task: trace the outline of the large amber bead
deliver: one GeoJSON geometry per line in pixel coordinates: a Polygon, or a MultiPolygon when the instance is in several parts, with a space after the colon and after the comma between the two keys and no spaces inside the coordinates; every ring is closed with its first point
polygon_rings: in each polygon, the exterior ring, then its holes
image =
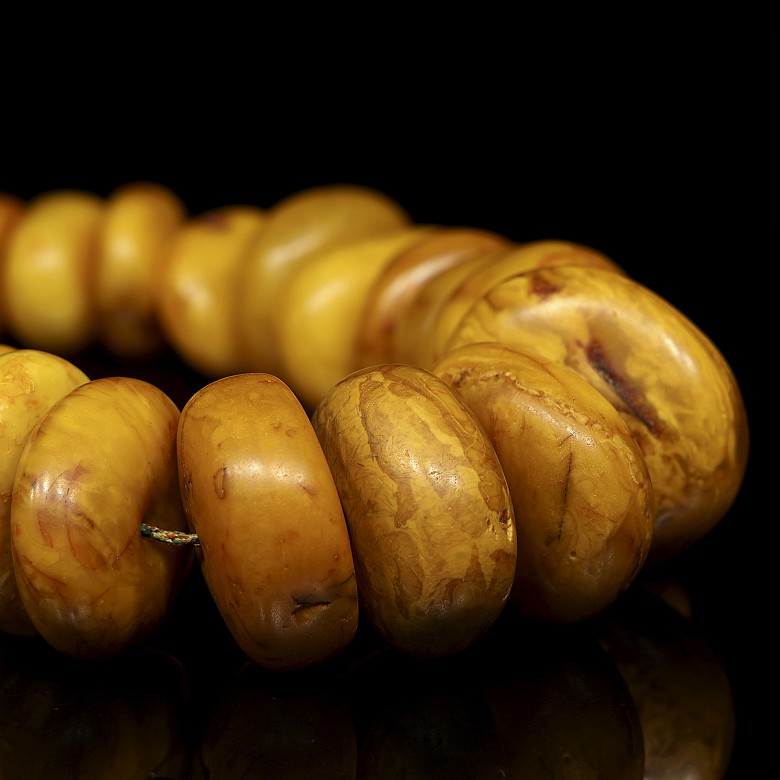
{"type": "Polygon", "coordinates": [[[220,379],[197,391],[183,408],[178,433],[179,476],[185,513],[193,531],[199,535],[202,572],[211,594],[237,645],[256,663],[271,669],[296,669],[315,664],[340,652],[351,642],[357,627],[358,609],[354,569],[347,528],[334,481],[308,417],[292,391],[279,378],[261,373],[246,373],[220,379]]]}
{"type": "Polygon", "coordinates": [[[737,496],[745,473],[749,446],[748,422],[741,392],[730,366],[713,342],[677,308],[640,283],[625,276],[596,268],[558,267],[516,275],[501,282],[480,298],[460,320],[448,343],[448,348],[488,341],[514,345],[574,369],[608,399],[625,419],[647,462],[654,488],[657,508],[651,563],[666,559],[693,545],[721,520],[737,496]]]}
{"type": "Polygon", "coordinates": [[[163,391],[145,381],[124,377],[106,377],[83,383],[52,405],[28,437],[20,456],[13,487],[10,521],[13,565],[22,603],[39,633],[56,649],[71,657],[97,659],[117,654],[150,638],[164,623],[192,563],[192,556],[183,548],[146,539],[140,531],[143,522],[173,531],[187,530],[179,493],[175,446],[179,410],[163,391]]]}
{"type": "Polygon", "coordinates": [[[312,421],[333,472],[345,512],[353,548],[361,606],[373,626],[388,643],[403,652],[428,657],[448,655],[470,646],[489,628],[505,606],[514,579],[516,550],[513,509],[506,480],[492,445],[472,413],[441,379],[418,367],[388,364],[356,372],[335,385],[316,408],[312,421]]]}
{"type": "Polygon", "coordinates": [[[586,619],[604,610],[626,590],[643,566],[651,544],[653,524],[653,492],[645,461],[625,422],[607,400],[571,369],[500,344],[467,345],[450,353],[435,366],[435,372],[463,398],[488,432],[506,474],[515,509],[518,544],[517,572],[510,602],[524,614],[545,621],[564,623],[586,619]]]}

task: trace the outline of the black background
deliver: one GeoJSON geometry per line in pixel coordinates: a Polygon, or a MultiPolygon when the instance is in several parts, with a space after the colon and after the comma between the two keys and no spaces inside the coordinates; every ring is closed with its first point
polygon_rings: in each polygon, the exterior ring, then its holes
{"type": "Polygon", "coordinates": [[[772,315],[778,250],[776,49],[768,39],[746,40],[724,22],[716,35],[670,25],[638,38],[636,30],[573,32],[563,38],[557,29],[502,29],[505,19],[473,27],[465,19],[457,31],[434,25],[422,29],[411,19],[383,37],[375,24],[343,37],[288,35],[279,50],[266,51],[272,30],[228,49],[221,57],[213,56],[207,31],[163,67],[148,59],[144,41],[89,57],[67,44],[38,76],[22,56],[9,71],[6,110],[0,124],[0,190],[26,198],[57,187],[77,187],[105,195],[126,181],[156,180],[180,194],[192,214],[225,204],[248,203],[264,207],[304,187],[333,182],[369,184],[399,200],[416,222],[489,228],[518,241],[558,237],[602,249],[633,276],[675,304],[712,339],[732,365],[746,399],[752,434],[751,460],[742,491],[728,517],[684,560],[683,573],[694,595],[702,595],[699,615],[733,682],[738,708],[734,776],[744,778],[755,756],[773,750],[760,739],[775,683],[768,641],[777,609],[772,593],[778,512],[772,490],[777,457],[768,445],[777,428],[776,397],[777,328],[772,315]]]}

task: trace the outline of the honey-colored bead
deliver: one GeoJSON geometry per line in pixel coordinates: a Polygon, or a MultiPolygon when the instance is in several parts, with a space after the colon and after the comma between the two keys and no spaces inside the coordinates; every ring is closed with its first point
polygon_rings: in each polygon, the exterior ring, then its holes
{"type": "MultiPolygon", "coordinates": [[[[9,193],[0,192],[0,280],[3,275],[2,268],[4,264],[10,239],[25,209],[26,205],[24,201],[9,193]]],[[[0,333],[5,331],[4,297],[0,290],[0,333]]]]}
{"type": "Polygon", "coordinates": [[[515,526],[511,498],[498,458],[476,418],[444,382],[423,369],[404,365],[386,365],[359,370],[334,386],[317,407],[312,419],[338,488],[352,540],[361,606],[373,626],[390,645],[412,655],[435,657],[461,651],[475,642],[491,626],[504,607],[514,579],[516,556],[515,526]]]}
{"type": "Polygon", "coordinates": [[[163,342],[154,302],[164,258],[175,233],[184,222],[186,215],[184,204],[170,189],[154,183],[134,182],[118,188],[107,199],[98,239],[98,258],[95,277],[95,290],[99,337],[110,353],[122,358],[139,358],[154,355],[161,349],[163,342]]]}
{"type": "Polygon", "coordinates": [[[246,370],[279,374],[277,348],[273,334],[273,325],[279,310],[278,300],[289,275],[309,254],[344,240],[350,240],[410,225],[410,217],[402,207],[387,195],[367,187],[345,184],[336,184],[310,188],[295,193],[281,200],[268,210],[268,223],[262,236],[246,259],[241,275],[241,285],[235,300],[246,370]]]}
{"type": "Polygon", "coordinates": [[[38,633],[21,601],[14,572],[10,531],[11,499],[17,466],[27,439],[51,406],[74,389],[90,380],[81,370],[63,358],[39,350],[19,349],[0,354],[0,630],[10,634],[31,636],[38,633]]]}
{"type": "Polygon", "coordinates": [[[205,376],[213,379],[242,371],[244,366],[236,316],[235,301],[242,283],[241,269],[244,258],[264,229],[267,219],[264,211],[253,206],[235,205],[216,209],[190,219],[178,231],[171,243],[161,276],[156,304],[161,327],[167,341],[185,362],[205,376]]]}
{"type": "Polygon", "coordinates": [[[3,256],[9,239],[13,232],[26,207],[25,201],[9,193],[0,192],[0,258],[3,256]]]}
{"type": "Polygon", "coordinates": [[[448,344],[449,350],[464,344],[492,341],[515,345],[575,370],[606,397],[623,416],[647,461],[656,497],[656,520],[650,563],[666,559],[693,545],[719,522],[731,506],[741,486],[747,462],[749,434],[745,408],[737,381],[724,357],[706,335],[680,311],[658,295],[629,277],[594,268],[559,267],[526,273],[504,280],[477,301],[460,321],[448,344]]]}
{"type": "Polygon", "coordinates": [[[264,667],[281,670],[307,667],[337,654],[351,642],[357,627],[358,605],[353,560],[346,523],[334,481],[314,430],[301,404],[288,387],[275,376],[259,373],[246,373],[217,380],[198,391],[183,408],[178,434],[179,476],[185,511],[193,531],[199,535],[201,565],[204,578],[232,636],[248,657],[264,667]]]}
{"type": "Polygon", "coordinates": [[[424,281],[414,293],[407,304],[399,313],[393,340],[393,352],[395,361],[416,365],[430,369],[435,363],[433,355],[433,336],[439,312],[454,290],[469,276],[480,268],[490,266],[497,262],[510,250],[506,248],[494,248],[472,254],[453,265],[442,270],[424,281]]]}
{"type": "Polygon", "coordinates": [[[96,335],[96,310],[94,290],[94,277],[97,259],[97,236],[103,212],[103,201],[92,193],[76,190],[57,190],[37,197],[28,204],[10,239],[0,281],[7,328],[17,341],[27,346],[67,356],[90,344],[96,335]]]}
{"type": "Polygon", "coordinates": [[[394,336],[398,322],[404,315],[404,311],[421,287],[431,278],[477,254],[512,246],[510,240],[492,232],[475,228],[455,228],[439,227],[407,249],[393,257],[366,293],[358,336],[357,355],[358,368],[398,361],[405,362],[404,356],[394,354],[394,336]]]}
{"type": "Polygon", "coordinates": [[[279,374],[290,386],[308,410],[312,410],[334,384],[358,368],[357,346],[362,306],[368,290],[386,265],[397,253],[405,250],[423,238],[434,228],[430,226],[411,225],[358,239],[340,242],[310,255],[288,278],[278,297],[277,310],[272,329],[278,350],[279,374]]]}
{"type": "Polygon", "coordinates": [[[22,602],[39,633],[59,652],[77,658],[106,658],[148,640],[163,624],[193,559],[188,549],[146,539],[140,531],[143,522],[173,531],[187,531],[177,479],[176,429],[180,411],[163,391],[142,380],[120,377],[95,379],[76,388],[52,406],[28,438],[19,460],[13,489],[10,521],[13,563],[22,602]]]}
{"type": "Polygon", "coordinates": [[[586,246],[569,242],[546,240],[521,244],[495,257],[492,262],[478,264],[451,289],[432,312],[430,330],[426,338],[430,363],[425,366],[429,368],[444,354],[451,334],[463,316],[475,302],[502,280],[515,275],[537,269],[561,266],[579,266],[589,268],[598,268],[622,274],[622,269],[613,261],[601,252],[586,246]]]}
{"type": "Polygon", "coordinates": [[[566,624],[590,618],[607,608],[629,587],[645,563],[652,539],[654,510],[652,486],[645,461],[625,422],[611,404],[573,369],[538,358],[505,345],[484,343],[464,346],[445,355],[433,370],[461,397],[483,425],[497,453],[507,479],[514,506],[517,534],[517,571],[510,601],[520,611],[531,618],[566,624]]]}

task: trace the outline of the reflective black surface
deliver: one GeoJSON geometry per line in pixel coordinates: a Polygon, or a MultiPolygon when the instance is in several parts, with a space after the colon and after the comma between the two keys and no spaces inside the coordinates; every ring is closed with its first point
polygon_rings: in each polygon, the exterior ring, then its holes
{"type": "MultiPolygon", "coordinates": [[[[776,295],[768,271],[778,259],[777,218],[769,226],[765,179],[770,151],[748,99],[764,71],[734,47],[731,29],[709,37],[696,30],[657,30],[645,40],[583,31],[565,42],[551,28],[530,54],[527,30],[496,43],[502,22],[492,18],[484,32],[469,27],[447,42],[430,71],[411,63],[409,50],[394,38],[385,78],[359,88],[353,74],[367,70],[364,50],[335,75],[326,68],[336,46],[329,39],[308,82],[292,86],[298,111],[270,99],[265,88],[280,72],[252,61],[241,74],[233,64],[187,94],[182,73],[138,87],[135,73],[112,111],[90,91],[54,125],[46,91],[38,83],[23,106],[6,105],[8,118],[30,118],[38,105],[46,143],[29,138],[24,123],[4,122],[0,189],[27,198],[56,187],[79,187],[105,195],[127,181],[144,178],[162,182],[183,197],[192,213],[241,201],[267,207],[286,195],[317,184],[347,180],[375,187],[399,199],[416,222],[489,228],[518,241],[557,237],[597,247],[688,315],[718,346],[732,366],[744,393],[751,427],[751,457],[742,491],[724,521],[697,546],[638,584],[610,612],[583,626],[561,628],[534,625],[507,613],[477,647],[457,657],[426,664],[383,648],[364,626],[349,651],[318,668],[279,676],[248,665],[230,638],[196,570],[163,630],[148,645],[109,662],[84,664],[59,657],[39,642],[0,637],[0,777],[7,778],[374,778],[593,778],[630,780],[655,766],[651,778],[766,778],[774,771],[774,555],[777,515],[772,468],[776,463],[775,319],[776,295]],[[144,102],[152,83],[163,88],[159,107],[144,102]],[[241,75],[248,78],[232,96],[222,92],[241,75]]],[[[204,381],[170,354],[142,364],[120,364],[95,351],[76,359],[88,375],[132,374],[157,383],[181,406],[204,381]]],[[[52,92],[77,100],[64,60],[52,75],[52,92]]],[[[426,38],[426,51],[443,34],[439,28],[426,38]]]]}
{"type": "MultiPolygon", "coordinates": [[[[456,657],[427,663],[402,656],[384,646],[364,624],[347,652],[317,668],[289,674],[270,673],[248,663],[230,637],[196,568],[162,631],[147,645],[108,662],[84,663],[61,658],[39,641],[0,637],[0,778],[150,777],[185,778],[472,778],[740,778],[752,775],[767,723],[762,713],[772,688],[766,602],[774,511],[762,496],[767,483],[762,472],[766,432],[757,413],[758,389],[747,354],[739,349],[740,332],[710,313],[704,318],[735,368],[751,415],[751,458],[743,488],[730,512],[713,532],[685,554],[650,572],[609,612],[581,626],[553,627],[530,623],[507,612],[477,646],[456,657]]],[[[139,376],[163,388],[180,407],[207,381],[168,352],[149,362],[121,363],[97,349],[73,358],[91,378],[118,374],[139,376]]]]}
{"type": "MultiPolygon", "coordinates": [[[[291,673],[270,672],[248,662],[231,638],[196,567],[165,626],[147,645],[104,663],[73,661],[58,655],[40,640],[0,637],[0,778],[100,777],[241,778],[570,778],[740,778],[753,761],[761,708],[757,684],[768,686],[762,624],[756,623],[748,593],[762,573],[739,565],[738,556],[744,554],[757,488],[755,470],[751,470],[734,508],[712,534],[682,556],[647,572],[616,605],[598,618],[576,626],[550,626],[527,621],[507,610],[479,644],[452,658],[424,661],[401,655],[385,646],[364,623],[348,650],[318,667],[291,673]]],[[[128,370],[166,389],[180,407],[204,381],[171,354],[130,367],[94,350],[76,360],[92,378],[128,370]]]]}
{"type": "Polygon", "coordinates": [[[99,662],[67,660],[36,639],[0,639],[0,776],[4,778],[139,777],[194,778],[438,778],[444,779],[593,777],[620,780],[645,777],[720,778],[734,755],[739,702],[733,694],[741,671],[729,667],[695,616],[695,605],[679,580],[650,578],[637,584],[616,606],[588,624],[564,627],[535,624],[506,612],[476,646],[453,657],[431,661],[402,656],[386,647],[364,624],[347,652],[319,666],[291,673],[270,672],[246,661],[227,633],[197,570],[184,590],[169,622],[151,642],[120,657],[99,662]]]}

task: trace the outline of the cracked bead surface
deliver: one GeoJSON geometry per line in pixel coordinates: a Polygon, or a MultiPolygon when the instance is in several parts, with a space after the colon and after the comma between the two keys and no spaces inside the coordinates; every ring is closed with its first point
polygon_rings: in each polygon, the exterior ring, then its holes
{"type": "Polygon", "coordinates": [[[447,354],[433,371],[458,393],[484,426],[503,466],[514,504],[518,551],[517,572],[510,600],[524,615],[560,624],[582,620],[598,614],[627,589],[642,568],[650,548],[653,526],[653,492],[646,463],[624,420],[604,397],[569,367],[545,361],[503,344],[481,344],[464,346],[447,354]]]}
{"type": "Polygon", "coordinates": [[[710,339],[687,317],[663,298],[630,278],[595,268],[562,267],[535,271],[505,279],[478,300],[462,318],[448,343],[449,350],[466,343],[497,342],[514,345],[572,368],[599,390],[622,415],[647,461],[655,492],[657,512],[651,561],[662,561],[688,548],[716,526],[733,503],[744,477],[750,438],[744,402],[730,366],[710,339]]]}
{"type": "Polygon", "coordinates": [[[492,624],[505,605],[514,578],[516,551],[513,509],[506,481],[496,454],[477,420],[446,384],[426,370],[406,365],[389,364],[359,371],[339,382],[319,404],[312,418],[341,495],[352,541],[362,609],[380,634],[395,648],[414,655],[433,657],[460,651],[477,640],[492,624]]]}
{"type": "Polygon", "coordinates": [[[501,281],[517,274],[539,269],[568,266],[603,269],[610,272],[624,274],[623,270],[617,264],[604,254],[587,246],[565,241],[541,240],[521,244],[495,257],[491,262],[478,265],[460,280],[441,300],[433,314],[433,325],[430,331],[428,349],[432,361],[424,366],[430,368],[446,351],[449,338],[461,319],[474,303],[501,281]]]}

